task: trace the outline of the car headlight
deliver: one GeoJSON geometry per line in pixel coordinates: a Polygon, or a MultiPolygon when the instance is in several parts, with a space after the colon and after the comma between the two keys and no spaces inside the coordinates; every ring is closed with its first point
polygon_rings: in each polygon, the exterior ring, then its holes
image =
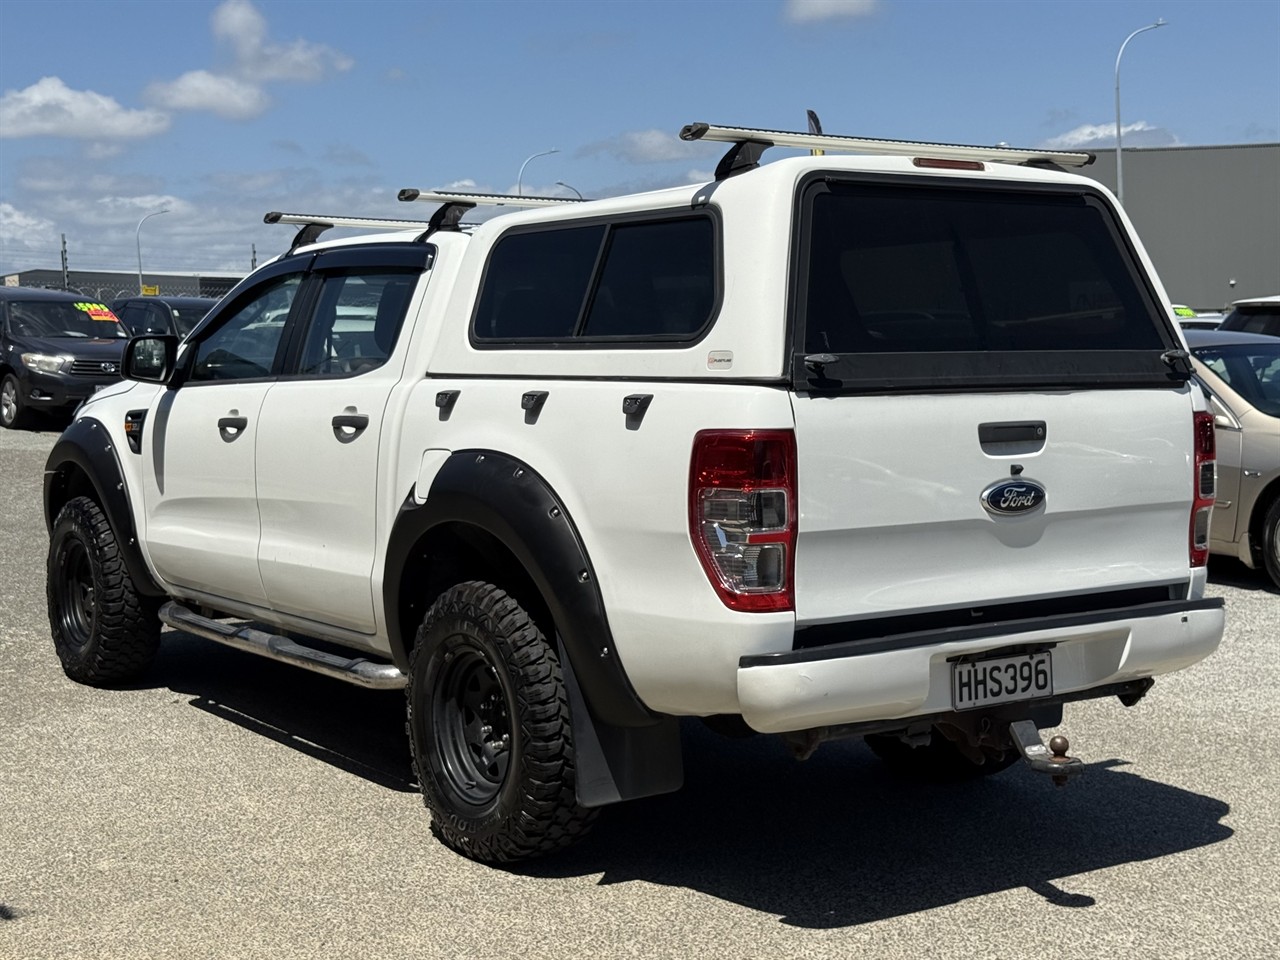
{"type": "Polygon", "coordinates": [[[33,352],[21,354],[22,362],[27,368],[36,372],[49,374],[61,372],[65,368],[69,367],[75,358],[67,355],[53,355],[33,352]]]}

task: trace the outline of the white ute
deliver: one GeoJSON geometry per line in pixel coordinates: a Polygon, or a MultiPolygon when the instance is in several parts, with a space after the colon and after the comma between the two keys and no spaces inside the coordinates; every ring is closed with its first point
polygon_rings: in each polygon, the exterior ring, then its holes
{"type": "Polygon", "coordinates": [[[1060,724],[1064,703],[1106,696],[1133,705],[1159,676],[1205,658],[1223,636],[1223,602],[1203,597],[1215,471],[1213,429],[1164,291],[1123,210],[1102,186],[1065,170],[1091,161],[1088,154],[882,141],[692,124],[680,136],[731,143],[712,183],[586,202],[402,191],[401,199],[436,204],[429,221],[271,214],[267,220],[302,225],[290,251],[248,277],[186,338],[139,336],[126,351],[126,382],[87,401],[48,459],[49,607],[56,652],[73,680],[107,686],[147,670],[164,624],[372,688],[405,689],[415,770],[441,838],[485,863],[523,859],[565,847],[611,802],[678,789],[682,778],[678,717],[701,717],[721,732],[781,734],[801,758],[828,739],[861,735],[884,762],[907,774],[953,779],[996,773],[1020,759],[1061,781],[1082,769],[1061,737],[1045,747],[1037,730],[1060,724]],[[478,203],[522,208],[471,227],[460,219],[478,203]],[[827,152],[759,164],[769,146],[827,152]],[[320,242],[328,226],[367,228],[358,238],[320,242]]]}

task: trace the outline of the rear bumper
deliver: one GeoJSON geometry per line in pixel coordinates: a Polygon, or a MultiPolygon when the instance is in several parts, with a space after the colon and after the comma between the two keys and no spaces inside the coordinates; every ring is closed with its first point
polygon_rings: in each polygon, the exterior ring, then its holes
{"type": "Polygon", "coordinates": [[[821,727],[945,713],[952,710],[951,662],[961,657],[1048,646],[1053,652],[1054,697],[1175,671],[1199,661],[1218,648],[1224,629],[1223,599],[1165,602],[1081,615],[1001,623],[832,644],[818,648],[742,657],[737,674],[738,701],[745,722],[759,732],[777,733],[821,727]]]}

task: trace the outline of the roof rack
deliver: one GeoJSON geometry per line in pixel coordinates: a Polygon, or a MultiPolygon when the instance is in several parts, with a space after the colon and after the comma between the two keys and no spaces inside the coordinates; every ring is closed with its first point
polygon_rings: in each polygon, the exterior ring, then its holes
{"type": "Polygon", "coordinates": [[[289,248],[290,253],[302,246],[314,243],[323,232],[334,227],[352,227],[368,229],[393,230],[405,230],[418,229],[423,231],[423,236],[417,239],[423,239],[428,231],[428,221],[368,218],[334,217],[322,215],[298,214],[271,211],[264,216],[264,223],[271,224],[281,223],[301,225],[289,248]]]}
{"type": "Polygon", "coordinates": [[[1043,166],[1082,167],[1094,162],[1094,153],[1040,150],[847,137],[816,133],[800,133],[693,123],[682,127],[679,136],[684,141],[706,140],[734,143],[716,167],[715,177],[717,181],[758,166],[763,151],[772,146],[792,147],[814,150],[829,150],[868,154],[907,156],[925,156],[930,158],[977,161],[991,161],[1043,166]]]}
{"type": "Polygon", "coordinates": [[[405,202],[418,201],[442,204],[431,217],[427,234],[440,230],[460,230],[459,223],[463,214],[479,205],[490,206],[508,206],[529,208],[586,202],[575,198],[555,198],[518,195],[478,193],[473,194],[448,191],[423,191],[412,188],[399,190],[398,199],[405,202]]]}

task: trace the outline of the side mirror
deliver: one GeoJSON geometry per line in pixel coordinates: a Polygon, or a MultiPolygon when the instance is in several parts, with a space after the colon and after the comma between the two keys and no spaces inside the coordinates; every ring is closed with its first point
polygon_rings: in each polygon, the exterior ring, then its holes
{"type": "Polygon", "coordinates": [[[123,375],[126,379],[151,383],[167,383],[172,375],[176,365],[178,338],[170,335],[146,335],[132,338],[125,349],[123,375]]]}

